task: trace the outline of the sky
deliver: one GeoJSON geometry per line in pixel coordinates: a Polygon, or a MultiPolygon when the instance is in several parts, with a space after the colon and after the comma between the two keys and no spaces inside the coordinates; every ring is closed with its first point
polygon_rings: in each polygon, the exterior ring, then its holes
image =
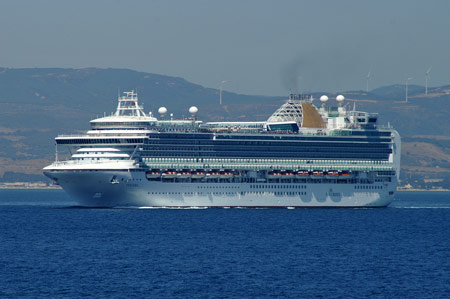
{"type": "Polygon", "coordinates": [[[152,1],[76,0],[1,0],[0,5],[0,66],[12,68],[54,67],[71,68],[97,67],[102,68],[123,68],[184,78],[189,81],[207,87],[218,88],[223,80],[223,90],[247,94],[284,96],[291,92],[301,92],[366,90],[367,77],[370,71],[369,89],[392,84],[405,84],[406,78],[412,78],[408,84],[425,85],[425,73],[430,67],[430,86],[449,85],[450,79],[450,1],[392,0],[365,1],[361,0],[225,0],[162,0],[152,1]]]}

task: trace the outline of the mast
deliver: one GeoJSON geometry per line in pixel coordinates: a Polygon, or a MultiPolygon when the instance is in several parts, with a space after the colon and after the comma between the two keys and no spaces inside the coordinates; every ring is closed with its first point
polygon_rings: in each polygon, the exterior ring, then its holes
{"type": "Polygon", "coordinates": [[[115,116],[130,116],[145,117],[146,115],[143,110],[144,109],[140,106],[139,106],[137,94],[134,90],[130,92],[123,92],[124,95],[118,97],[118,103],[116,111],[115,116]]]}

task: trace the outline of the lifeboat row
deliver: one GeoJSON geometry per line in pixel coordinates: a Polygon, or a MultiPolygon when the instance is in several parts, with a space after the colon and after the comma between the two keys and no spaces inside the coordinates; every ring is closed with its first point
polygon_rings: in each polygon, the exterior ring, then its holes
{"type": "Polygon", "coordinates": [[[328,170],[330,171],[314,170],[310,171],[308,170],[290,171],[271,171],[267,173],[267,179],[278,179],[301,178],[305,178],[309,177],[318,178],[350,178],[352,174],[348,171],[328,170]]]}
{"type": "Polygon", "coordinates": [[[296,174],[295,172],[287,171],[271,171],[267,173],[267,178],[270,179],[282,179],[295,178],[296,174]]]}
{"type": "Polygon", "coordinates": [[[207,171],[200,169],[194,171],[190,170],[180,170],[170,169],[163,171],[158,170],[160,169],[153,169],[146,172],[147,179],[159,179],[161,176],[163,179],[184,178],[188,178],[199,179],[203,178],[212,179],[229,179],[235,177],[240,177],[242,176],[240,172],[234,172],[230,170],[221,171],[219,170],[215,170],[207,171]]]}
{"type": "MultiPolygon", "coordinates": [[[[157,179],[161,178],[165,179],[184,178],[200,179],[204,178],[209,179],[230,179],[234,177],[241,177],[242,175],[240,171],[226,170],[205,170],[201,169],[193,170],[185,169],[181,170],[173,169],[162,170],[157,169],[153,169],[146,172],[147,179],[157,179]]],[[[352,176],[351,172],[347,171],[330,170],[326,171],[320,170],[300,170],[296,171],[286,170],[269,171],[266,176],[267,179],[280,179],[321,178],[340,179],[349,178],[352,176]]]]}

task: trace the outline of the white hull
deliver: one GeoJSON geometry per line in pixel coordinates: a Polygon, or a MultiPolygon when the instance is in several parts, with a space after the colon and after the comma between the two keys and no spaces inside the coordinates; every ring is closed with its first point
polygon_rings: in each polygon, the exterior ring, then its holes
{"type": "Polygon", "coordinates": [[[149,207],[383,207],[389,205],[394,198],[394,191],[396,187],[396,182],[380,182],[369,185],[333,183],[219,183],[208,182],[202,183],[148,181],[142,171],[128,171],[46,171],[46,175],[56,180],[68,194],[82,206],[93,207],[111,207],[126,206],[149,207]]]}

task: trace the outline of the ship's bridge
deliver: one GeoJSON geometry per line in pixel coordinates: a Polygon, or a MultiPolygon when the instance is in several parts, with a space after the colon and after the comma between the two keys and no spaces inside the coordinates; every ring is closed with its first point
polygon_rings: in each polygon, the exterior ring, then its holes
{"type": "Polygon", "coordinates": [[[123,130],[132,128],[136,129],[140,129],[149,127],[153,125],[157,122],[157,118],[146,116],[121,116],[111,115],[113,116],[108,116],[96,119],[90,121],[91,128],[94,130],[115,129],[123,129],[123,130]]]}
{"type": "Polygon", "coordinates": [[[120,129],[149,127],[153,123],[157,122],[157,119],[151,115],[146,115],[142,106],[139,104],[137,94],[133,91],[129,92],[124,92],[124,96],[119,96],[117,108],[115,113],[109,116],[104,116],[104,117],[95,119],[90,122],[92,129],[105,129],[120,128],[120,129]]]}
{"type": "Polygon", "coordinates": [[[126,153],[122,152],[118,149],[114,148],[97,148],[93,147],[91,148],[82,148],[77,150],[77,153],[72,155],[72,159],[77,160],[103,160],[108,159],[123,160],[130,159],[130,155],[126,153]]]}

